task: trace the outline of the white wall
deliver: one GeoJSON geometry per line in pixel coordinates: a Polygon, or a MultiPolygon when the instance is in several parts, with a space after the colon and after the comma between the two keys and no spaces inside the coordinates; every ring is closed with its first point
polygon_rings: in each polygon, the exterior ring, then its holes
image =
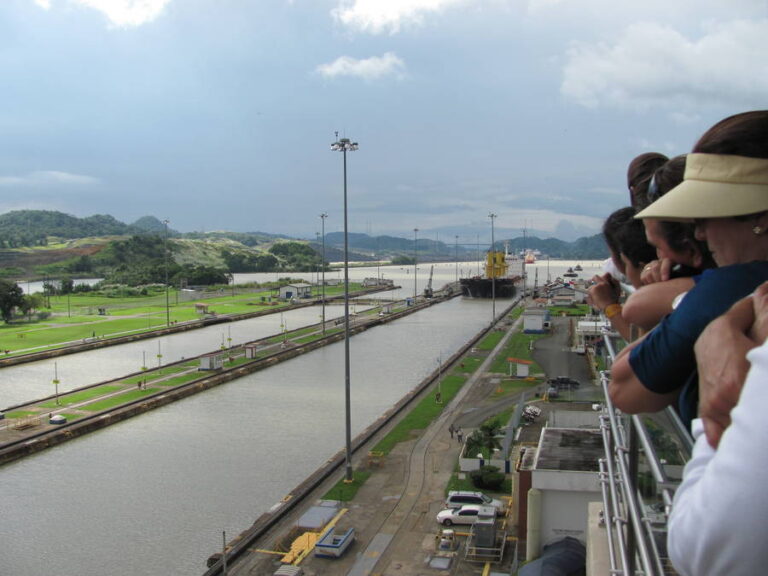
{"type": "Polygon", "coordinates": [[[541,525],[541,545],[545,546],[566,536],[574,537],[586,544],[588,523],[588,506],[590,502],[601,502],[601,494],[596,492],[578,492],[558,490],[542,490],[541,525]]]}

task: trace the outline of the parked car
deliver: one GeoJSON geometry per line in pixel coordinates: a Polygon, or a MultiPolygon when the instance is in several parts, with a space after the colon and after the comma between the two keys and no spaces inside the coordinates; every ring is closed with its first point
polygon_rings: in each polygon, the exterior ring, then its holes
{"type": "Polygon", "coordinates": [[[468,504],[472,504],[480,506],[490,506],[495,508],[497,512],[503,509],[504,505],[502,501],[493,498],[479,491],[450,491],[445,501],[445,508],[458,508],[468,504]]]}
{"type": "Polygon", "coordinates": [[[560,376],[553,379],[553,382],[555,386],[562,388],[578,387],[580,386],[580,382],[574,379],[569,377],[560,376]]]}
{"type": "Polygon", "coordinates": [[[445,526],[450,526],[456,524],[473,524],[478,517],[487,517],[491,518],[495,516],[496,512],[495,508],[488,506],[481,506],[472,504],[468,504],[459,508],[447,508],[439,512],[436,517],[437,522],[445,526]]]}

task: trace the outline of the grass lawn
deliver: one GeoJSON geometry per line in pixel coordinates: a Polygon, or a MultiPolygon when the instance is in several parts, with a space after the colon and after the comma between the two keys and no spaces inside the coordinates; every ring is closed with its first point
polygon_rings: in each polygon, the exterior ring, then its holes
{"type": "Polygon", "coordinates": [[[493,350],[495,347],[504,336],[503,332],[494,330],[488,334],[478,343],[476,347],[478,350],[489,351],[493,350]]]}
{"type": "MultiPolygon", "coordinates": [[[[238,288],[234,294],[228,289],[222,289],[213,297],[206,293],[184,302],[185,292],[169,291],[170,304],[167,311],[165,292],[155,292],[145,296],[122,296],[115,292],[112,297],[104,294],[82,293],[52,297],[49,317],[42,319],[17,318],[10,324],[0,324],[0,351],[8,350],[10,354],[79,342],[89,338],[107,338],[148,331],[165,327],[169,316],[171,322],[182,322],[200,320],[194,305],[201,299],[218,315],[254,313],[262,309],[277,310],[291,307],[291,303],[274,300],[261,302],[261,298],[271,296],[271,291],[248,291],[238,288]],[[98,314],[101,308],[105,311],[105,315],[98,314]]],[[[326,298],[343,294],[343,286],[326,286],[326,298]]],[[[363,289],[359,283],[350,283],[350,291],[354,293],[363,289]]]]}
{"type": "Polygon", "coordinates": [[[444,406],[450,402],[467,380],[463,375],[451,374],[442,379],[441,391],[442,395],[442,404],[436,404],[434,396],[434,389],[429,393],[392,429],[389,434],[376,445],[372,450],[389,453],[396,444],[403,441],[407,441],[413,438],[412,431],[417,430],[422,430],[431,424],[442,411],[444,406]]]}
{"type": "Polygon", "coordinates": [[[41,416],[41,413],[37,412],[24,410],[18,411],[12,411],[4,414],[7,419],[16,419],[25,418],[31,416],[41,416]]]}
{"type": "Polygon", "coordinates": [[[342,502],[347,502],[353,500],[361,486],[365,483],[370,476],[372,472],[369,470],[358,469],[353,471],[353,481],[350,483],[345,483],[344,480],[340,481],[325,494],[321,499],[328,500],[334,500],[342,502]]]}
{"type": "Polygon", "coordinates": [[[83,410],[91,411],[95,412],[115,407],[123,404],[146,396],[158,392],[158,389],[148,388],[149,389],[134,390],[95,402],[82,407],[83,410]]]}
{"type": "MultiPolygon", "coordinates": [[[[506,359],[510,357],[529,360],[532,360],[531,351],[531,343],[539,339],[550,336],[547,334],[525,334],[521,332],[517,332],[510,337],[502,352],[495,358],[490,368],[491,372],[509,374],[509,363],[506,359]]],[[[535,362],[529,366],[529,372],[534,374],[543,372],[542,368],[535,362]]]]}
{"type": "Polygon", "coordinates": [[[479,367],[485,359],[471,356],[466,356],[468,357],[463,358],[456,368],[456,372],[467,374],[471,374],[475,372],[479,367]]]}
{"type": "Polygon", "coordinates": [[[153,386],[160,386],[167,387],[176,386],[191,381],[199,379],[202,377],[201,373],[197,371],[189,373],[170,378],[158,381],[152,381],[150,380],[149,384],[153,386]]]}
{"type": "Polygon", "coordinates": [[[590,314],[591,308],[589,305],[583,304],[574,304],[570,306],[552,306],[547,308],[551,312],[552,316],[559,316],[563,315],[572,316],[585,316],[590,314]]]}
{"type": "Polygon", "coordinates": [[[48,409],[55,409],[61,406],[69,406],[87,401],[93,398],[121,390],[123,388],[118,385],[104,385],[73,393],[63,394],[59,396],[60,404],[57,405],[55,399],[39,405],[48,409]]]}

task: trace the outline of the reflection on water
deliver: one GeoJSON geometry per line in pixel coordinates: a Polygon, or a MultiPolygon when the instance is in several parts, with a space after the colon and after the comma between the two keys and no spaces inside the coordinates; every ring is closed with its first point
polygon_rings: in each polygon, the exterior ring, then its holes
{"type": "MultiPolygon", "coordinates": [[[[231,537],[239,533],[344,445],[344,380],[343,343],[339,343],[97,432],[0,469],[4,493],[0,501],[0,547],[4,573],[20,576],[60,573],[84,575],[186,575],[203,573],[206,558],[220,547],[222,529],[231,537]]],[[[490,321],[491,302],[457,298],[356,336],[351,340],[352,432],[357,434],[435,369],[438,356],[444,359],[490,321]]],[[[141,359],[134,350],[134,366],[141,359]]],[[[97,362],[110,363],[107,357],[97,362]]]]}

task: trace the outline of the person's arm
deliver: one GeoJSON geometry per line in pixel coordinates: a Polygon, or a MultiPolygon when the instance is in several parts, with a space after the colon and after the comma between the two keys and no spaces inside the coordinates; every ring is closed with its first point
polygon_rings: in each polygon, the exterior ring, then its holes
{"type": "Polygon", "coordinates": [[[764,415],[768,400],[768,346],[764,345],[748,354],[752,365],[737,407],[732,411],[732,424],[724,433],[718,449],[714,451],[706,441],[700,421],[693,421],[696,442],[692,458],[685,467],[683,481],[676,493],[668,527],[668,551],[675,567],[682,576],[749,576],[765,573],[768,562],[768,547],[764,541],[768,530],[768,499],[765,495],[765,487],[768,483],[768,452],[765,448],[765,440],[768,436],[768,419],[764,415]]]}
{"type": "Polygon", "coordinates": [[[644,338],[640,338],[627,346],[618,354],[611,367],[611,380],[608,388],[610,399],[615,406],[624,412],[632,414],[637,413],[658,411],[673,403],[678,395],[678,391],[662,394],[651,391],[638,378],[630,362],[630,355],[632,350],[640,345],[644,338]]]}
{"type": "Polygon", "coordinates": [[[747,352],[759,344],[747,335],[754,322],[753,300],[751,296],[737,302],[727,312],[710,323],[701,334],[694,347],[696,355],[699,378],[699,416],[702,420],[707,439],[711,446],[717,448],[722,432],[731,424],[730,413],[738,401],[742,386],[747,374],[749,367],[746,357],[747,352]]]}
{"type": "Polygon", "coordinates": [[[723,432],[730,424],[730,412],[738,401],[749,367],[746,357],[747,352],[766,341],[768,337],[768,281],[757,288],[752,295],[737,302],[727,312],[710,323],[697,341],[695,347],[699,376],[700,397],[699,404],[699,414],[703,421],[705,431],[709,444],[716,448],[723,432]]]}
{"type": "Polygon", "coordinates": [[[620,303],[621,287],[618,281],[609,274],[599,276],[594,276],[593,279],[594,284],[588,289],[588,300],[591,305],[603,312],[614,330],[616,330],[625,340],[629,340],[631,335],[631,325],[626,320],[623,315],[623,310],[620,303]]]}
{"type": "Polygon", "coordinates": [[[628,297],[622,311],[624,318],[630,323],[638,326],[647,331],[657,325],[663,317],[672,312],[672,303],[677,296],[689,290],[695,285],[692,277],[672,279],[668,281],[658,282],[641,287],[628,297]]]}

